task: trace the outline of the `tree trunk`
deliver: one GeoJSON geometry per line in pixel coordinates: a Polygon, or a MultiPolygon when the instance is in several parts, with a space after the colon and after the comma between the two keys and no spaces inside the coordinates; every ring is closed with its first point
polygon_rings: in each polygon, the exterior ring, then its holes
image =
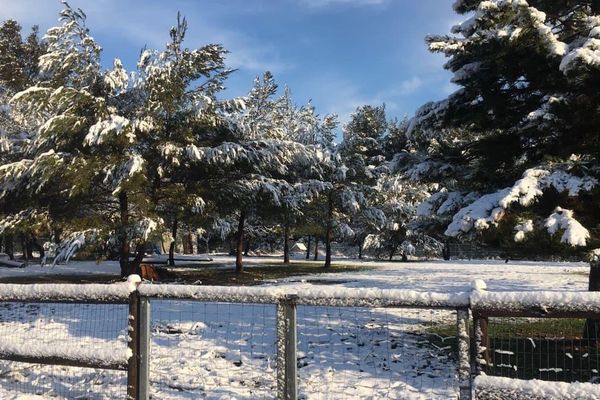
{"type": "Polygon", "coordinates": [[[43,246],[38,242],[36,238],[33,238],[30,243],[31,247],[39,252],[41,260],[42,259],[43,259],[45,255],[45,250],[43,246]]]}
{"type": "Polygon", "coordinates": [[[361,260],[363,259],[363,248],[364,242],[366,237],[364,237],[360,239],[358,247],[358,259],[361,260]]]}
{"type": "Polygon", "coordinates": [[[450,260],[450,250],[449,241],[447,240],[444,241],[444,246],[442,250],[442,253],[443,259],[447,261],[450,260]]]}
{"type": "Polygon", "coordinates": [[[13,235],[11,234],[6,234],[4,238],[4,246],[5,252],[9,257],[10,260],[14,260],[14,248],[13,235]]]}
{"type": "Polygon", "coordinates": [[[54,244],[59,245],[60,245],[62,238],[62,229],[58,227],[54,227],[56,228],[53,228],[53,240],[54,244]]]}
{"type": "Polygon", "coordinates": [[[245,211],[241,211],[239,219],[237,235],[236,240],[236,273],[243,273],[243,262],[242,258],[243,252],[244,235],[243,233],[245,220],[246,216],[245,211]]]}
{"type": "Polygon", "coordinates": [[[192,235],[190,232],[185,232],[182,238],[183,252],[183,254],[193,254],[193,250],[192,235]]]}
{"type": "MultiPolygon", "coordinates": [[[[600,291],[600,260],[590,262],[589,282],[588,287],[588,291],[600,291]]],[[[600,320],[588,318],[586,321],[584,328],[584,338],[586,339],[593,340],[595,345],[600,336],[600,320]]]]}
{"type": "Polygon", "coordinates": [[[133,260],[129,262],[129,268],[128,275],[134,274],[141,275],[141,265],[143,258],[145,254],[145,243],[141,243],[136,246],[136,255],[133,260]]]}
{"type": "Polygon", "coordinates": [[[175,247],[178,228],[178,222],[177,217],[174,217],[171,235],[172,233],[172,240],[169,247],[169,252],[168,265],[173,266],[175,265],[174,256],[175,247]]]}
{"type": "Polygon", "coordinates": [[[26,236],[25,243],[25,248],[27,256],[27,260],[31,260],[34,258],[33,253],[34,247],[32,238],[28,236],[26,236]]]}
{"type": "Polygon", "coordinates": [[[331,268],[331,244],[333,229],[333,197],[331,193],[328,197],[327,225],[326,230],[325,240],[326,248],[326,254],[324,268],[331,268]]]}
{"type": "Polygon", "coordinates": [[[392,261],[394,255],[397,249],[397,246],[393,246],[390,251],[389,257],[389,261],[392,261]]]}
{"type": "Polygon", "coordinates": [[[128,214],[128,200],[127,193],[122,191],[119,195],[120,227],[119,228],[119,261],[121,274],[122,278],[128,276],[129,272],[129,260],[130,246],[128,234],[129,215],[128,214]]]}
{"type": "Polygon", "coordinates": [[[284,228],[284,253],[283,258],[284,258],[283,262],[284,264],[288,264],[290,263],[289,244],[289,226],[286,220],[284,228]]]}
{"type": "Polygon", "coordinates": [[[306,260],[309,260],[310,258],[310,251],[311,241],[311,237],[312,236],[308,235],[307,244],[306,256],[306,260]]]}
{"type": "Polygon", "coordinates": [[[29,255],[27,239],[26,240],[25,235],[21,234],[20,236],[21,248],[22,256],[26,263],[27,262],[29,261],[29,255]]]}
{"type": "Polygon", "coordinates": [[[319,237],[317,236],[315,236],[315,246],[314,261],[317,261],[318,259],[318,253],[319,247],[318,249],[319,243],[319,237]]]}

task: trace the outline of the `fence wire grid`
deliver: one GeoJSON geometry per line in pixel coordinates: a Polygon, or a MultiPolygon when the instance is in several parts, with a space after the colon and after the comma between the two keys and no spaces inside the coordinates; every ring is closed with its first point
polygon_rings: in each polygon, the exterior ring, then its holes
{"type": "MultiPolygon", "coordinates": [[[[2,341],[0,350],[22,348],[30,352],[38,348],[42,352],[47,350],[68,348],[72,351],[84,353],[86,349],[111,346],[117,351],[127,349],[127,326],[128,310],[127,305],[113,304],[30,303],[3,302],[0,305],[0,337],[2,341]]],[[[99,399],[126,398],[126,372],[120,371],[53,365],[46,365],[0,360],[0,399],[20,399],[30,395],[36,395],[42,398],[99,399]]]]}
{"type": "Polygon", "coordinates": [[[366,308],[298,306],[298,339],[299,399],[448,399],[457,397],[456,357],[454,353],[456,342],[454,333],[445,337],[432,333],[431,328],[442,321],[452,324],[456,324],[456,313],[452,311],[398,308],[366,308]]]}
{"type": "MultiPolygon", "coordinates": [[[[451,326],[456,323],[456,311],[390,308],[320,307],[299,305],[297,309],[297,356],[299,399],[433,399],[457,398],[455,335],[445,337],[433,332],[432,328],[442,320],[451,326]]],[[[245,304],[151,299],[151,338],[150,369],[151,399],[203,398],[208,399],[275,399],[277,386],[276,377],[276,306],[269,304],[245,304]]]]}
{"type": "MultiPolygon", "coordinates": [[[[139,288],[130,295],[130,304],[35,302],[29,300],[0,302],[0,355],[41,353],[44,358],[44,350],[68,348],[73,353],[89,354],[90,349],[112,349],[116,352],[127,349],[130,328],[136,333],[140,351],[149,355],[148,379],[150,399],[275,399],[280,393],[281,361],[292,359],[298,373],[286,373],[290,364],[284,362],[286,377],[298,377],[293,389],[301,400],[374,399],[443,399],[470,398],[468,347],[468,304],[460,296],[445,302],[426,300],[428,293],[385,292],[378,303],[377,297],[361,297],[355,292],[338,291],[332,298],[322,294],[286,296],[261,288],[216,288],[197,286],[168,287],[139,288]],[[286,321],[285,340],[295,344],[295,357],[281,351],[282,321],[286,321]],[[149,304],[150,314],[129,312],[142,303],[149,304]],[[294,309],[293,314],[281,314],[282,309],[294,309]],[[457,326],[462,334],[457,338],[457,326]]],[[[485,336],[479,324],[482,301],[474,302],[471,295],[471,309],[474,313],[473,357],[485,362],[475,365],[489,376],[556,381],[599,383],[600,351],[597,331],[584,336],[584,319],[556,317],[485,317],[485,336]]],[[[65,399],[126,399],[128,382],[136,381],[123,371],[33,363],[14,357],[12,361],[0,360],[0,399],[22,399],[31,396],[65,399]]],[[[146,356],[136,356],[128,360],[130,367],[146,356]]]]}
{"type": "Polygon", "coordinates": [[[588,337],[591,336],[599,337],[600,332],[592,332],[592,335],[584,335],[585,319],[548,318],[510,318],[490,317],[488,324],[488,342],[482,355],[484,361],[482,371],[489,375],[522,379],[536,379],[552,381],[600,383],[600,347],[598,341],[588,337]]]}
{"type": "Polygon", "coordinates": [[[171,300],[151,300],[151,335],[150,368],[151,399],[183,399],[187,398],[218,399],[272,399],[276,390],[276,306],[268,304],[242,304],[171,300]]]}

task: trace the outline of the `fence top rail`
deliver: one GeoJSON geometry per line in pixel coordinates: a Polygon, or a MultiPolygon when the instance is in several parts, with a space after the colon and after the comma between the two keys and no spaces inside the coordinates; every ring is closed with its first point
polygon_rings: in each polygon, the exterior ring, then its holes
{"type": "Polygon", "coordinates": [[[299,292],[294,291],[287,287],[262,287],[179,285],[141,284],[138,288],[140,295],[149,297],[169,299],[195,300],[215,302],[274,304],[284,299],[292,299],[296,304],[305,305],[330,306],[395,307],[452,308],[465,308],[469,306],[469,292],[441,293],[394,289],[358,288],[342,288],[332,287],[303,289],[299,292]]]}
{"type": "Polygon", "coordinates": [[[575,315],[600,315],[600,292],[570,292],[548,291],[514,292],[499,292],[476,290],[472,292],[470,301],[472,312],[490,316],[512,316],[567,317],[575,317],[575,315]]]}
{"type": "Polygon", "coordinates": [[[0,301],[46,302],[100,303],[127,303],[131,292],[135,291],[136,287],[139,282],[139,277],[135,276],[131,276],[126,282],[122,282],[109,284],[0,284],[0,301]]]}

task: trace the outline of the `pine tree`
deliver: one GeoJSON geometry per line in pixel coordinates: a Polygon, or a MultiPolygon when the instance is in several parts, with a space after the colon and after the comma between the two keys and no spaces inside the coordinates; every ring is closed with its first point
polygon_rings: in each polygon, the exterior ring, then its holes
{"type": "MultiPolygon", "coordinates": [[[[23,112],[10,104],[11,97],[17,92],[24,89],[38,78],[39,69],[37,63],[44,46],[40,41],[37,34],[37,27],[33,28],[25,43],[21,36],[21,28],[15,20],[6,20],[0,27],[0,164],[20,161],[24,156],[24,152],[32,136],[31,132],[32,128],[23,112]]],[[[23,253],[27,260],[32,253],[32,247],[36,247],[43,258],[44,248],[38,243],[37,238],[44,230],[44,224],[22,223],[13,218],[9,224],[3,224],[2,231],[5,250],[11,258],[14,256],[13,241],[16,235],[20,236],[24,248],[23,253]]],[[[23,201],[16,203],[14,198],[1,200],[2,214],[9,215],[16,211],[14,203],[24,206],[23,201]]]]}
{"type": "MultiPolygon", "coordinates": [[[[444,142],[458,130],[464,139],[447,150],[455,153],[457,190],[449,190],[438,198],[438,202],[468,203],[455,214],[445,233],[451,236],[464,235],[511,223],[514,240],[524,242],[533,230],[543,229],[566,245],[577,246],[585,251],[599,245],[598,231],[600,211],[598,204],[600,168],[597,157],[600,152],[598,107],[600,95],[596,88],[600,79],[600,59],[598,55],[600,24],[600,8],[597,2],[491,1],[460,0],[455,3],[455,11],[469,16],[467,20],[453,28],[453,35],[429,37],[430,50],[442,52],[450,58],[446,67],[454,73],[453,81],[462,87],[442,102],[428,104],[421,108],[411,122],[411,133],[415,136],[437,138],[437,143],[444,142]]],[[[597,261],[591,263],[589,290],[600,290],[600,267],[597,261]]],[[[445,159],[452,159],[451,153],[445,153],[445,159]]]]}
{"type": "MultiPolygon", "coordinates": [[[[178,25],[171,30],[171,41],[163,52],[146,50],[141,53],[137,74],[128,74],[117,58],[111,70],[102,71],[100,64],[100,48],[90,35],[85,25],[85,14],[66,5],[61,14],[62,26],[49,29],[46,35],[47,52],[40,57],[41,81],[14,96],[13,103],[37,120],[37,131],[28,151],[28,158],[2,166],[0,178],[5,189],[5,196],[20,196],[35,201],[34,212],[66,226],[70,238],[84,236],[109,243],[116,243],[123,275],[136,272],[144,253],[145,242],[163,223],[164,209],[160,207],[165,192],[181,184],[186,174],[172,167],[185,164],[182,158],[186,150],[197,149],[198,137],[212,137],[218,129],[217,107],[225,106],[214,99],[228,73],[224,65],[224,49],[216,44],[194,50],[184,49],[182,45],[186,26],[185,20],[178,19],[178,25]],[[130,263],[130,246],[133,242],[137,257],[130,263]]],[[[182,202],[186,204],[199,204],[186,197],[182,202]]]]}

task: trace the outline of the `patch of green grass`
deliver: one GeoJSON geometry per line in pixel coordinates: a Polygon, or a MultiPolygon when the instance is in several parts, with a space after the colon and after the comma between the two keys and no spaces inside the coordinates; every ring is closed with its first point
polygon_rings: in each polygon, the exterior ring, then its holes
{"type": "Polygon", "coordinates": [[[533,337],[553,339],[554,338],[570,338],[574,339],[581,338],[585,321],[584,319],[553,318],[554,319],[520,318],[490,318],[488,332],[490,336],[503,337],[513,337],[524,338],[533,337]]]}
{"type": "Polygon", "coordinates": [[[326,273],[338,273],[373,269],[375,268],[361,265],[351,265],[340,263],[332,263],[331,267],[327,269],[323,268],[323,262],[291,261],[290,265],[286,265],[281,262],[267,262],[259,264],[251,264],[247,265],[243,273],[239,274],[235,272],[233,265],[226,269],[217,269],[208,267],[202,268],[187,266],[179,266],[173,269],[166,269],[168,275],[166,279],[190,283],[201,281],[205,285],[255,285],[263,283],[267,281],[280,279],[295,276],[315,275],[326,273]]]}

